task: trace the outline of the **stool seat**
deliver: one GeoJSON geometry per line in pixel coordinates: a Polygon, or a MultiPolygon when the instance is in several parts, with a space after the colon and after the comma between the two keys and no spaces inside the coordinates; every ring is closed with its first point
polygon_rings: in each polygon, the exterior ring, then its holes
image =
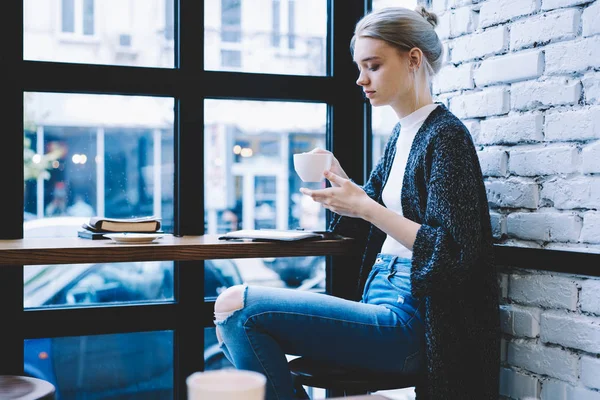
{"type": "Polygon", "coordinates": [[[359,370],[352,370],[333,366],[329,366],[303,357],[299,357],[288,362],[290,370],[296,384],[327,389],[341,390],[346,392],[363,393],[367,393],[382,390],[389,390],[413,387],[419,383],[421,376],[417,374],[386,374],[367,372],[359,370]]]}
{"type": "Polygon", "coordinates": [[[0,399],[5,400],[55,400],[55,386],[48,382],[40,379],[25,376],[7,375],[0,375],[0,399]]]}

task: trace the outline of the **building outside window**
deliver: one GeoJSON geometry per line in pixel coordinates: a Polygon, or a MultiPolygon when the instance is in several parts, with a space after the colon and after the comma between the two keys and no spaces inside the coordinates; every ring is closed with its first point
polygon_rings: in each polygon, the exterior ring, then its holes
{"type": "Polygon", "coordinates": [[[62,33],[83,36],[93,36],[95,32],[94,5],[94,0],[61,0],[61,29],[62,33]]]}

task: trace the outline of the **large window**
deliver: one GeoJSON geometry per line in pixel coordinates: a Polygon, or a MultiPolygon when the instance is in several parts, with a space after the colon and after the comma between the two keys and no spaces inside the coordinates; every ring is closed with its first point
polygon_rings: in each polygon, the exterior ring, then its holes
{"type": "Polygon", "coordinates": [[[315,75],[320,76],[326,74],[326,64],[327,0],[304,0],[300,2],[293,0],[205,0],[205,67],[210,70],[219,70],[298,75],[315,75]]]}
{"type": "MultiPolygon", "coordinates": [[[[357,144],[363,139],[364,107],[348,45],[353,23],[365,12],[366,0],[125,0],[22,0],[17,15],[0,26],[6,43],[0,65],[20,74],[0,74],[6,106],[2,108],[3,148],[9,149],[0,160],[8,202],[0,210],[2,239],[36,239],[72,237],[91,216],[126,217],[159,216],[164,233],[184,236],[220,233],[240,228],[327,229],[326,210],[299,192],[300,186],[321,187],[326,183],[302,183],[293,170],[292,155],[319,147],[332,149],[356,182],[361,183],[363,153],[357,144]]],[[[48,263],[0,268],[2,309],[20,321],[3,341],[6,350],[0,360],[0,373],[27,374],[55,383],[60,399],[185,399],[185,377],[195,371],[228,366],[215,340],[211,313],[215,298],[228,287],[239,283],[325,292],[329,258],[321,257],[283,258],[191,261],[101,262],[71,265],[48,263]]]]}
{"type": "Polygon", "coordinates": [[[142,0],[120,1],[71,0],[49,1],[23,0],[24,13],[23,46],[24,59],[31,60],[94,64],[119,65],[172,68],[174,64],[174,47],[172,43],[174,35],[174,0],[142,0]]]}

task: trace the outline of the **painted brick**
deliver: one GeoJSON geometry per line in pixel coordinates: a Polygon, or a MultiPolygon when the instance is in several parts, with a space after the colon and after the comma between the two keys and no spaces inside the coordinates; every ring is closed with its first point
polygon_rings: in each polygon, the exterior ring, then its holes
{"type": "Polygon", "coordinates": [[[501,299],[506,299],[508,296],[508,286],[509,278],[508,274],[504,273],[500,273],[498,274],[499,278],[500,296],[501,299]]]}
{"type": "Polygon", "coordinates": [[[567,391],[568,385],[564,382],[549,379],[542,382],[541,396],[541,400],[567,400],[567,391]]]}
{"type": "Polygon", "coordinates": [[[579,79],[559,78],[553,78],[543,81],[531,81],[513,84],[511,87],[511,105],[513,109],[520,110],[527,110],[542,107],[554,106],[572,104],[577,104],[581,96],[582,86],[579,79]]]}
{"type": "Polygon", "coordinates": [[[496,115],[505,114],[510,110],[510,98],[508,90],[503,86],[498,88],[493,88],[485,89],[481,91],[453,97],[450,100],[450,110],[459,118],[472,118],[496,115]]]}
{"type": "Polygon", "coordinates": [[[506,339],[502,338],[501,339],[501,352],[500,356],[501,358],[501,362],[506,362],[507,356],[507,347],[508,345],[506,339]]]}
{"type": "Polygon", "coordinates": [[[540,15],[532,17],[516,22],[511,25],[510,48],[516,50],[553,41],[557,41],[567,39],[571,39],[578,35],[581,17],[581,12],[576,9],[568,9],[540,15]]]}
{"type": "Polygon", "coordinates": [[[527,240],[567,242],[576,242],[580,235],[582,227],[582,219],[577,215],[570,213],[523,213],[518,212],[507,215],[507,233],[509,236],[527,240]]]}
{"type": "Polygon", "coordinates": [[[567,145],[553,145],[545,147],[531,146],[518,146],[509,152],[509,169],[510,173],[522,176],[538,176],[571,173],[578,171],[580,163],[580,156],[576,147],[567,145]]]}
{"type": "Polygon", "coordinates": [[[600,400],[600,392],[589,390],[579,387],[570,387],[568,390],[568,400],[600,400]]]}
{"type": "Polygon", "coordinates": [[[510,304],[501,307],[501,323],[502,331],[507,334],[518,337],[536,338],[540,333],[540,325],[541,309],[530,307],[526,307],[510,304]]]}
{"type": "Polygon", "coordinates": [[[583,225],[581,235],[581,241],[589,243],[600,243],[600,212],[587,212],[583,214],[583,225]]]}
{"type": "MultiPolygon", "coordinates": [[[[580,302],[582,311],[588,312],[600,315],[600,279],[587,279],[589,280],[584,280],[581,284],[580,302]]],[[[600,217],[600,213],[594,213],[599,217],[600,217]]],[[[600,373],[596,376],[600,377],[600,373]]]]}
{"type": "Polygon", "coordinates": [[[582,18],[582,24],[583,26],[582,31],[582,35],[585,37],[595,35],[600,33],[600,25],[598,22],[600,18],[600,2],[596,1],[588,7],[583,11],[582,18]]]}
{"type": "Polygon", "coordinates": [[[433,79],[433,83],[434,93],[449,92],[466,89],[471,89],[474,87],[473,76],[473,64],[463,64],[457,67],[450,64],[442,68],[439,72],[433,79]]]}
{"type": "Polygon", "coordinates": [[[569,41],[551,45],[545,46],[545,72],[548,74],[555,74],[577,72],[588,70],[592,66],[600,65],[600,51],[597,50],[600,48],[600,36],[593,36],[585,39],[569,41]]]}
{"type": "Polygon", "coordinates": [[[600,177],[577,177],[571,179],[553,178],[543,183],[540,195],[542,203],[546,200],[549,200],[554,208],[561,209],[586,208],[597,208],[600,203],[600,177]]]}
{"type": "Polygon", "coordinates": [[[576,354],[559,348],[545,346],[520,340],[514,340],[509,343],[508,347],[507,360],[509,364],[520,367],[535,373],[545,375],[569,382],[573,383],[577,381],[578,375],[579,358],[576,354]]]}
{"type": "Polygon", "coordinates": [[[454,8],[461,7],[463,6],[472,4],[472,0],[446,0],[448,1],[447,6],[449,8],[454,8]]]}
{"type": "Polygon", "coordinates": [[[536,50],[510,54],[495,58],[488,59],[482,62],[480,66],[475,72],[475,83],[479,87],[497,83],[508,83],[537,78],[542,75],[544,68],[544,57],[542,51],[536,50]]]}
{"type": "Polygon", "coordinates": [[[582,356],[581,361],[581,382],[586,386],[590,388],[596,389],[600,389],[600,359],[587,356],[582,356]]]}
{"type": "Polygon", "coordinates": [[[587,3],[591,0],[542,0],[542,3],[541,10],[545,10],[544,11],[553,9],[566,7],[583,4],[583,3],[587,3]]]}
{"type": "Polygon", "coordinates": [[[573,349],[577,349],[592,353],[600,353],[600,319],[586,316],[570,314],[566,312],[556,311],[547,311],[542,313],[541,324],[541,340],[546,343],[552,343],[573,349]]]}
{"type": "Polygon", "coordinates": [[[508,154],[504,148],[492,148],[488,147],[483,150],[478,152],[478,155],[482,172],[484,176],[506,176],[508,163],[508,154]]]}
{"type": "Polygon", "coordinates": [[[477,29],[478,14],[473,11],[471,7],[463,7],[455,9],[451,12],[450,23],[450,36],[455,37],[470,33],[477,29]]]}
{"type": "Polygon", "coordinates": [[[484,28],[489,26],[498,24],[523,15],[531,14],[539,9],[539,0],[490,0],[483,3],[480,10],[479,23],[480,27],[484,28]]]}
{"type": "Polygon", "coordinates": [[[485,144],[511,144],[535,141],[542,141],[544,138],[543,134],[544,118],[541,113],[528,113],[526,114],[510,114],[506,117],[494,118],[489,118],[481,121],[480,126],[480,134],[478,143],[485,144]]]}
{"type": "Polygon", "coordinates": [[[436,13],[440,13],[446,11],[447,7],[447,0],[431,0],[431,9],[436,13]]]}
{"type": "Polygon", "coordinates": [[[560,112],[548,112],[545,116],[545,125],[544,130],[546,141],[582,140],[591,139],[596,139],[600,138],[600,107],[594,107],[579,110],[560,112]]]}
{"type": "Polygon", "coordinates": [[[463,123],[471,135],[472,139],[475,143],[479,143],[480,128],[480,124],[478,120],[462,120],[461,122],[463,123]]]}
{"type": "Polygon", "coordinates": [[[577,285],[573,279],[566,278],[550,275],[527,275],[511,274],[509,280],[509,297],[513,302],[534,306],[549,308],[557,308],[566,309],[574,311],[577,307],[578,293],[577,285]]]}
{"type": "Polygon", "coordinates": [[[583,147],[582,152],[582,173],[586,174],[593,173],[600,173],[600,141],[596,141],[583,147]]]}
{"type": "Polygon", "coordinates": [[[538,184],[530,180],[519,178],[512,178],[507,180],[486,180],[485,184],[488,201],[493,207],[520,208],[537,209],[539,202],[539,188],[538,184]]]}
{"type": "Polygon", "coordinates": [[[500,373],[500,394],[512,398],[520,398],[530,396],[537,398],[540,392],[540,382],[537,378],[523,374],[513,370],[505,368],[501,368],[500,373]]]}
{"type": "Polygon", "coordinates": [[[444,40],[450,38],[450,30],[451,12],[444,12],[444,14],[438,16],[438,24],[435,29],[436,32],[440,40],[444,40]]]}
{"type": "MultiPolygon", "coordinates": [[[[600,72],[586,74],[582,79],[582,81],[585,98],[586,103],[600,103],[600,72]]],[[[598,16],[599,21],[600,20],[600,16],[598,16]]],[[[600,5],[600,1],[598,4],[600,5]]]]}
{"type": "Polygon", "coordinates": [[[460,37],[452,41],[451,46],[451,61],[456,63],[472,59],[478,59],[486,56],[504,52],[508,47],[508,32],[506,27],[497,27],[488,29],[482,32],[468,35],[460,37]]]}

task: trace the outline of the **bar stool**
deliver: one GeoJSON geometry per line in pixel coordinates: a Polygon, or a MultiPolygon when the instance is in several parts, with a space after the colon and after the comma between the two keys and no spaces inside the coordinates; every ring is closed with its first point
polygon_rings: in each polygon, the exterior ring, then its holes
{"type": "Polygon", "coordinates": [[[44,380],[25,376],[7,375],[0,375],[0,399],[5,400],[55,400],[55,386],[44,380]]]}
{"type": "Polygon", "coordinates": [[[388,375],[376,374],[370,374],[363,371],[356,371],[335,367],[320,365],[319,362],[299,357],[288,362],[295,386],[299,391],[302,386],[327,389],[329,396],[336,396],[341,397],[355,395],[367,394],[381,390],[390,390],[414,387],[418,384],[422,378],[419,374],[411,375],[402,375],[392,374],[388,375]]]}

